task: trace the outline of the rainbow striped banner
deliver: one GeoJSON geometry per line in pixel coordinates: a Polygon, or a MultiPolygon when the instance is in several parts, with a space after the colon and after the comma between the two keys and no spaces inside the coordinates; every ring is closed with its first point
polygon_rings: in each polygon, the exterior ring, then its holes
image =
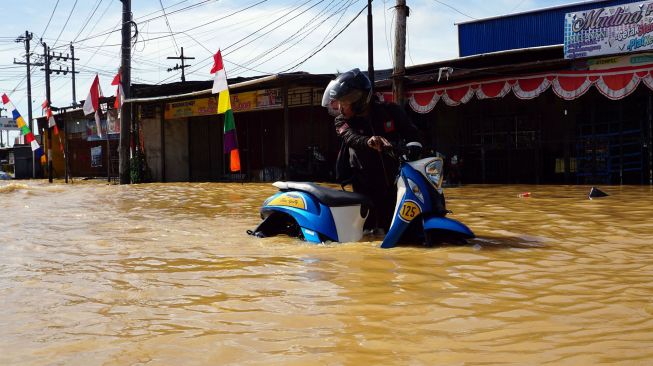
{"type": "Polygon", "coordinates": [[[8,110],[11,110],[12,116],[25,139],[31,146],[32,151],[39,152],[38,156],[40,157],[40,154],[42,154],[42,150],[40,146],[36,140],[31,130],[15,107],[6,94],[2,94],[2,100],[3,104],[7,107],[8,110]]]}

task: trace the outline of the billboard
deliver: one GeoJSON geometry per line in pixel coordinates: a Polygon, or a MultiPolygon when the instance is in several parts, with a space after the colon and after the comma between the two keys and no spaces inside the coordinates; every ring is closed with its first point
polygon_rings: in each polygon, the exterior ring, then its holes
{"type": "Polygon", "coordinates": [[[653,49],[653,1],[643,1],[618,6],[598,8],[580,12],[567,13],[565,17],[564,34],[564,55],[566,59],[571,59],[604,55],[628,53],[653,49]]]}
{"type": "Polygon", "coordinates": [[[0,117],[0,130],[19,130],[19,129],[15,120],[11,118],[4,117],[0,117]]]}

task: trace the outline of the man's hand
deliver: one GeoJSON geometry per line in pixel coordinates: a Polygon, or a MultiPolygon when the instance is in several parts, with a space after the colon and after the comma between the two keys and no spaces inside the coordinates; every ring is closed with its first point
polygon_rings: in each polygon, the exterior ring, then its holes
{"type": "Polygon", "coordinates": [[[391,147],[392,145],[388,140],[383,137],[379,136],[373,136],[368,139],[367,144],[370,148],[374,149],[380,152],[381,151],[386,147],[391,147]]]}

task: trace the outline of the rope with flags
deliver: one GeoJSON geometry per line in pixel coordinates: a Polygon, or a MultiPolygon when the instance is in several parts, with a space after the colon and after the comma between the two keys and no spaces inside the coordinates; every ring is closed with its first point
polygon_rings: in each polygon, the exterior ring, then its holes
{"type": "Polygon", "coordinates": [[[43,154],[43,150],[35,139],[35,138],[32,132],[21,115],[10,100],[6,94],[2,94],[2,102],[12,114],[12,116],[25,139],[31,146],[32,152],[33,150],[35,154],[35,158],[40,158],[43,154]]]}
{"type": "Polygon", "coordinates": [[[213,83],[212,94],[219,93],[217,113],[224,114],[224,153],[229,155],[230,159],[230,172],[237,172],[241,170],[235,122],[231,105],[227,80],[220,49],[214,56],[214,64],[211,70],[211,74],[215,74],[214,85],[213,83]]]}

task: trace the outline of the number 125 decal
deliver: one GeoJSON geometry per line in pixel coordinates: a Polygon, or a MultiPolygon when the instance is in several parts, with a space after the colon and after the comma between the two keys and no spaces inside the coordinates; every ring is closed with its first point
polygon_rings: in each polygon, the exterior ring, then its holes
{"type": "Polygon", "coordinates": [[[400,218],[407,222],[411,221],[421,213],[421,209],[417,203],[413,201],[408,200],[404,202],[404,203],[400,209],[399,214],[400,218]]]}

